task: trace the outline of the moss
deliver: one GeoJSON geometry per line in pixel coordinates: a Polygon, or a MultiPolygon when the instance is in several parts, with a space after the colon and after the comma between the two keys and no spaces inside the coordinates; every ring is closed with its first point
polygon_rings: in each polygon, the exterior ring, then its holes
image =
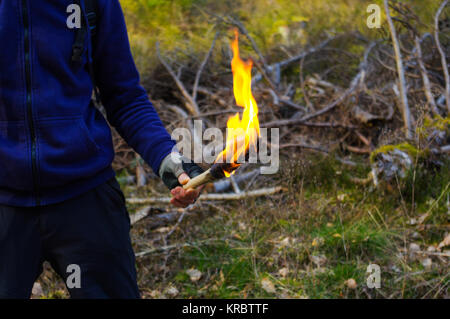
{"type": "Polygon", "coordinates": [[[377,155],[380,154],[385,154],[392,151],[397,150],[395,149],[405,152],[412,158],[423,157],[421,156],[425,155],[423,151],[419,151],[416,147],[410,144],[410,143],[405,142],[400,144],[392,145],[385,145],[380,147],[372,152],[370,156],[370,162],[373,164],[375,161],[377,155]]]}
{"type": "Polygon", "coordinates": [[[425,119],[424,124],[424,128],[435,128],[444,131],[450,131],[450,117],[448,117],[444,118],[440,116],[437,116],[432,119],[428,118],[425,119]]]}
{"type": "Polygon", "coordinates": [[[417,128],[417,132],[420,138],[427,138],[431,132],[432,133],[435,130],[444,131],[448,133],[450,133],[450,117],[448,117],[444,118],[438,115],[433,118],[426,117],[422,126],[417,128]]]}

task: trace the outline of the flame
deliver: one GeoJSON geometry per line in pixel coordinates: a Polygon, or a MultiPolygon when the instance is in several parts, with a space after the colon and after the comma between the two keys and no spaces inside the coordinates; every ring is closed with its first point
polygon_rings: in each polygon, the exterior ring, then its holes
{"type": "Polygon", "coordinates": [[[223,171],[228,178],[240,164],[239,163],[245,156],[250,147],[256,147],[258,138],[260,134],[258,115],[258,106],[252,94],[251,86],[252,80],[251,72],[253,64],[253,60],[244,61],[240,58],[239,43],[238,39],[239,35],[237,30],[235,30],[235,38],[231,45],[233,52],[233,59],[231,64],[233,75],[233,90],[237,106],[245,108],[241,119],[239,113],[229,118],[227,125],[227,138],[225,150],[217,157],[216,161],[220,160],[224,160],[228,163],[232,163],[233,172],[223,171]]]}

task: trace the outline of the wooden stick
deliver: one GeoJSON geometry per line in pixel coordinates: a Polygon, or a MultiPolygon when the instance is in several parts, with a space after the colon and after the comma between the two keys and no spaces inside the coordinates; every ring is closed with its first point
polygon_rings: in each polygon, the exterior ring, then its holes
{"type": "Polygon", "coordinates": [[[213,41],[209,50],[199,68],[197,72],[192,92],[192,97],[193,101],[197,101],[197,95],[200,78],[203,71],[208,61],[212,54],[219,32],[216,32],[213,41]]]}
{"type": "Polygon", "coordinates": [[[415,39],[415,43],[416,55],[419,68],[420,72],[422,76],[422,80],[424,85],[425,94],[432,112],[435,115],[439,115],[439,112],[436,105],[435,100],[432,94],[431,87],[426,68],[423,61],[420,39],[420,38],[416,36],[415,39]]]}
{"type": "Polygon", "coordinates": [[[450,78],[446,56],[439,39],[439,17],[441,14],[443,10],[448,3],[448,0],[444,0],[446,1],[443,1],[437,12],[435,16],[435,27],[434,34],[436,45],[440,54],[441,58],[441,62],[445,79],[445,86],[444,95],[446,99],[447,111],[450,115],[450,78]]]}
{"type": "Polygon", "coordinates": [[[201,174],[189,180],[189,182],[182,187],[185,189],[194,189],[198,187],[208,183],[214,181],[215,179],[211,173],[211,171],[209,168],[208,170],[201,174]]]}
{"type": "MultiPolygon", "coordinates": [[[[225,194],[202,194],[199,198],[199,200],[209,201],[232,200],[239,200],[247,198],[257,197],[275,194],[280,192],[284,189],[281,187],[274,187],[270,188],[265,188],[259,189],[252,191],[245,191],[238,194],[229,193],[225,194]]],[[[152,198],[133,198],[127,199],[127,203],[132,204],[155,204],[157,203],[166,204],[170,203],[171,197],[154,197],[152,198]]]]}
{"type": "Polygon", "coordinates": [[[413,132],[411,126],[411,115],[408,102],[406,85],[405,72],[401,53],[400,46],[395,27],[390,14],[389,5],[388,0],[384,0],[384,5],[387,19],[389,27],[391,34],[396,59],[397,69],[399,80],[399,100],[400,100],[406,133],[406,137],[410,140],[413,136],[413,132]]]}

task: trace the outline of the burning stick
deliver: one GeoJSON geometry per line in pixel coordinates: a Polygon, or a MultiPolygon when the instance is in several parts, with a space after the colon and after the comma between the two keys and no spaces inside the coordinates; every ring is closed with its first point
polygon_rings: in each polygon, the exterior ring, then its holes
{"type": "Polygon", "coordinates": [[[226,172],[231,175],[240,165],[236,164],[224,163],[215,164],[209,169],[200,175],[192,179],[186,184],[182,187],[185,189],[193,189],[213,181],[224,178],[226,176],[225,173],[226,172]]]}
{"type": "Polygon", "coordinates": [[[230,177],[239,166],[240,168],[239,159],[246,155],[251,147],[256,148],[260,132],[258,116],[258,106],[252,94],[251,87],[252,78],[251,73],[253,61],[244,61],[240,58],[238,36],[238,31],[235,29],[235,38],[231,45],[233,52],[232,68],[233,74],[233,87],[236,105],[245,108],[241,119],[238,113],[228,119],[227,126],[227,137],[226,148],[218,156],[214,165],[208,170],[202,174],[190,180],[187,184],[183,186],[186,189],[194,188],[221,178],[230,177]]]}

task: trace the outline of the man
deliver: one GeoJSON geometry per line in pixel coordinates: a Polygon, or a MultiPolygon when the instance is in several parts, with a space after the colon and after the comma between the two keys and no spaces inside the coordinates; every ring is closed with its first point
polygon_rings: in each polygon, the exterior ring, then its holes
{"type": "Polygon", "coordinates": [[[198,166],[170,155],[174,145],[143,89],[139,84],[139,76],[131,55],[123,14],[118,0],[96,0],[96,16],[92,20],[91,0],[0,0],[0,280],[0,298],[29,298],[33,283],[42,271],[42,261],[47,260],[61,277],[72,282],[68,287],[72,298],[139,298],[139,293],[136,281],[135,261],[129,235],[130,223],[124,198],[111,167],[114,154],[110,129],[105,119],[91,101],[94,84],[98,88],[109,122],[142,157],[172,190],[172,204],[183,208],[195,201],[199,194],[197,190],[184,191],[180,186],[201,170],[198,166]],[[83,28],[68,26],[69,8],[75,4],[79,9],[83,28]]]}

